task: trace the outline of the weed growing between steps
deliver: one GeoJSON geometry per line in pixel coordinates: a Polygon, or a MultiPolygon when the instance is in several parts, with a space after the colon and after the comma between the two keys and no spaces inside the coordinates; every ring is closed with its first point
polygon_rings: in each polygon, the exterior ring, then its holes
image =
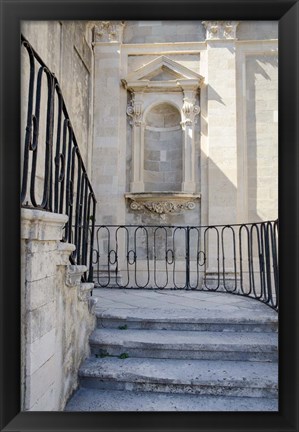
{"type": "Polygon", "coordinates": [[[121,359],[125,359],[129,358],[129,357],[128,353],[124,352],[117,356],[118,355],[112,355],[107,352],[108,351],[103,351],[103,352],[99,354],[95,354],[95,357],[98,358],[112,357],[121,359]]]}

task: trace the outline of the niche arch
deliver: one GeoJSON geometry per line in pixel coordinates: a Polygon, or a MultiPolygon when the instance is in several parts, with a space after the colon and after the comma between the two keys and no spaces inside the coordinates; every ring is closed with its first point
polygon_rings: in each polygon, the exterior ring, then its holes
{"type": "Polygon", "coordinates": [[[144,135],[144,153],[143,170],[144,192],[177,192],[181,190],[182,180],[183,157],[182,138],[181,113],[178,107],[174,104],[167,101],[160,101],[151,105],[144,113],[145,128],[144,135]]]}

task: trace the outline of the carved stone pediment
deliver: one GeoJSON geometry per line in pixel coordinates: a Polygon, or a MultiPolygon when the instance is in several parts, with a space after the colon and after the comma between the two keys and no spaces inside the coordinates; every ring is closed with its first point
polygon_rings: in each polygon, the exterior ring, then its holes
{"type": "Polygon", "coordinates": [[[176,91],[182,91],[182,89],[198,89],[203,83],[204,79],[202,76],[165,56],[161,56],[150,62],[138,69],[128,74],[127,78],[122,80],[122,82],[125,88],[131,91],[163,91],[167,90],[176,91]]]}

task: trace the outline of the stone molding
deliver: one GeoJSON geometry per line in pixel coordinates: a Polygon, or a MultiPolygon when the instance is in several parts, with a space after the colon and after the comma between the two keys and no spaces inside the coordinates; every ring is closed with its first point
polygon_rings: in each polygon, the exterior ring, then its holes
{"type": "Polygon", "coordinates": [[[89,297],[88,300],[88,308],[89,312],[91,315],[95,315],[96,309],[96,305],[98,301],[99,300],[93,297],[89,297]]]}
{"type": "Polygon", "coordinates": [[[94,287],[94,283],[81,283],[79,284],[78,295],[78,299],[81,301],[88,302],[91,296],[91,293],[94,287]]]}
{"type": "Polygon", "coordinates": [[[69,265],[67,266],[66,277],[66,285],[69,287],[79,287],[81,283],[81,278],[84,272],[87,271],[87,267],[83,265],[69,265]]]}
{"type": "Polygon", "coordinates": [[[63,229],[68,219],[67,215],[60,214],[34,209],[29,209],[21,208],[21,238],[26,240],[55,241],[60,241],[63,236],[63,229]]]}
{"type": "Polygon", "coordinates": [[[206,40],[233,40],[237,39],[236,34],[237,27],[239,23],[238,21],[202,21],[202,24],[205,26],[206,30],[206,40]]]}
{"type": "Polygon", "coordinates": [[[69,265],[69,260],[70,256],[72,253],[76,248],[74,244],[72,244],[64,242],[58,242],[57,245],[56,261],[55,264],[59,266],[65,266],[69,265]]]}
{"type": "Polygon", "coordinates": [[[107,43],[116,42],[121,43],[123,39],[123,32],[125,25],[125,21],[97,21],[94,27],[94,39],[93,44],[102,43],[107,43]]]}

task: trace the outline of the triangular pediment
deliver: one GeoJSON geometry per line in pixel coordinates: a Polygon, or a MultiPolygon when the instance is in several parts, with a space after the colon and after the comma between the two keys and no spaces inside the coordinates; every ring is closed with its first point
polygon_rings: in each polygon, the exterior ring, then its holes
{"type": "Polygon", "coordinates": [[[188,68],[169,58],[165,56],[160,56],[154,60],[144,65],[138,69],[134,71],[129,74],[126,80],[127,82],[132,81],[168,81],[192,79],[193,80],[202,80],[201,76],[188,68]]]}

